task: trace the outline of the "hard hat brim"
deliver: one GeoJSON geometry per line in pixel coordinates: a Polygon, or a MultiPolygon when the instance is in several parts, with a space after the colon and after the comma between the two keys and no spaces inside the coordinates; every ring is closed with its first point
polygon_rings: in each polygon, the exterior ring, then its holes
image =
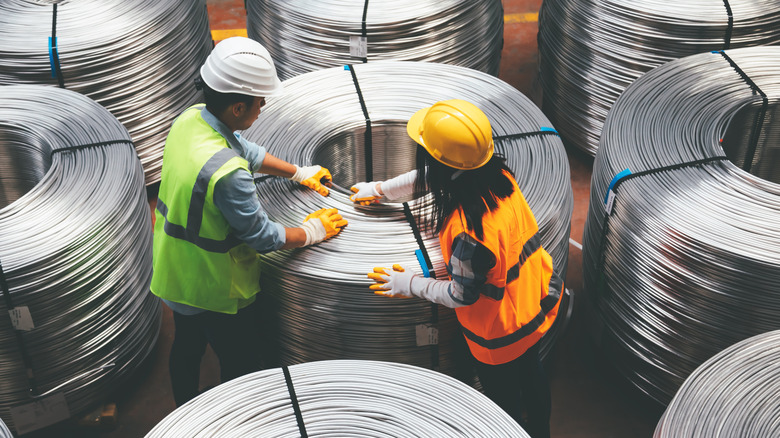
{"type": "Polygon", "coordinates": [[[425,116],[431,107],[430,106],[421,109],[416,112],[412,115],[407,123],[407,133],[415,142],[424,147],[428,149],[423,140],[421,133],[421,128],[422,128],[425,116]]]}

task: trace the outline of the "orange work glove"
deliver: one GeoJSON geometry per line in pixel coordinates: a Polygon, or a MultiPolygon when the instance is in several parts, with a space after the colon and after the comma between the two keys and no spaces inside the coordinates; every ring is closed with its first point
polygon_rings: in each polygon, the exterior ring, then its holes
{"type": "Polygon", "coordinates": [[[377,282],[368,287],[376,294],[400,298],[409,298],[415,295],[411,292],[411,283],[416,274],[405,269],[400,265],[394,263],[392,271],[382,267],[375,267],[372,273],[368,273],[367,276],[377,282]]]}
{"type": "Polygon", "coordinates": [[[290,179],[316,191],[323,196],[326,196],[330,193],[328,187],[332,181],[332,177],[329,170],[318,165],[300,167],[296,165],[296,172],[290,179]]]}
{"type": "Polygon", "coordinates": [[[304,219],[302,228],[306,234],[306,241],[304,246],[308,246],[317,243],[334,236],[340,232],[348,223],[338,212],[336,208],[323,208],[310,214],[304,219]]]}

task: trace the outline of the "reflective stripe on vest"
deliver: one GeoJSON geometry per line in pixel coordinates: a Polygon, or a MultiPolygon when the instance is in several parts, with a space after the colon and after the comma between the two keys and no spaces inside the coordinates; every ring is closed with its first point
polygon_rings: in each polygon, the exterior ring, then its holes
{"type": "Polygon", "coordinates": [[[495,349],[505,347],[510,345],[535,332],[544,322],[547,314],[553,309],[560,299],[563,283],[558,275],[553,272],[549,285],[549,294],[541,300],[541,310],[528,324],[524,325],[514,332],[502,337],[493,339],[486,339],[481,337],[464,327],[462,329],[465,336],[470,340],[483,347],[490,349],[495,349]]]}
{"type": "Polygon", "coordinates": [[[236,155],[231,149],[222,149],[213,155],[200,170],[193,188],[187,216],[187,227],[169,222],[167,216],[167,206],[158,198],[157,209],[165,220],[164,229],[165,233],[172,237],[185,240],[194,244],[200,248],[210,252],[225,253],[242,242],[230,233],[225,240],[216,240],[204,238],[199,235],[202,222],[204,206],[209,183],[215,172],[236,155]]]}

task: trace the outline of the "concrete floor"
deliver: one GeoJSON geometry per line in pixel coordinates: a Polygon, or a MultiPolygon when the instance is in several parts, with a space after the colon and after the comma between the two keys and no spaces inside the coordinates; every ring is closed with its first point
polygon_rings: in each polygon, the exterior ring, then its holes
{"type": "MultiPolygon", "coordinates": [[[[557,344],[547,365],[552,387],[552,436],[562,438],[650,437],[663,410],[639,394],[611,372],[590,347],[581,312],[586,295],[582,282],[582,259],[580,249],[571,245],[566,286],[576,294],[574,315],[566,333],[557,344]]],[[[158,422],[174,409],[167,369],[168,355],[173,335],[171,310],[165,308],[161,335],[154,355],[124,392],[115,397],[118,410],[117,424],[111,430],[96,428],[78,428],[67,425],[29,435],[34,437],[67,436],[114,438],[142,437],[158,422]]],[[[534,85],[538,62],[536,36],[538,28],[537,15],[542,0],[505,0],[505,40],[499,77],[539,103],[539,96],[534,85]]],[[[571,236],[574,241],[581,242],[588,206],[592,158],[576,150],[569,150],[569,154],[574,201],[571,236]]],[[[244,0],[208,0],[212,30],[245,29],[244,0]]],[[[216,359],[210,349],[203,361],[201,385],[206,387],[218,384],[216,359]]],[[[153,196],[149,205],[153,207],[156,200],[153,196]]]]}

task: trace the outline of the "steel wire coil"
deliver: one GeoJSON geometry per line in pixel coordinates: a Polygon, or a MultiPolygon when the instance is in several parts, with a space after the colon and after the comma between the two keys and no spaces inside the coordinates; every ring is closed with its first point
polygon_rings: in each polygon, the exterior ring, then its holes
{"type": "Polygon", "coordinates": [[[753,335],[780,328],[777,316],[780,309],[780,234],[776,225],[780,219],[780,174],[776,173],[780,135],[775,127],[780,86],[777,72],[780,65],[780,47],[760,47],[696,55],[669,62],[645,74],[626,89],[607,116],[592,175],[590,205],[583,238],[583,269],[586,289],[592,295],[599,321],[593,326],[604,345],[604,353],[634,385],[660,403],[667,404],[687,376],[701,363],[726,347],[753,335]],[[611,215],[606,215],[605,196],[614,177],[627,168],[634,173],[679,165],[678,169],[650,173],[625,181],[618,190],[611,215]],[[737,69],[767,95],[766,104],[759,93],[754,93],[737,69]],[[715,161],[697,165],[683,165],[708,158],[715,161]],[[751,143],[756,147],[754,159],[748,159],[751,143]],[[757,130],[759,117],[765,109],[764,122],[757,130]]]}
{"type": "MultiPolygon", "coordinates": [[[[307,436],[315,437],[528,437],[527,433],[507,414],[482,394],[457,380],[439,373],[414,366],[378,361],[333,360],[313,362],[291,366],[289,372],[307,436]]],[[[169,414],[147,434],[147,438],[180,437],[257,437],[276,438],[301,436],[283,370],[274,368],[246,375],[222,384],[202,394],[169,414]]]]}
{"type": "Polygon", "coordinates": [[[52,72],[53,67],[60,64],[65,88],[84,94],[106,107],[129,130],[145,170],[147,186],[159,181],[164,143],[170,124],[183,109],[197,102],[199,95],[192,83],[212,47],[205,0],[176,0],[168,1],[146,0],[80,0],[76,1],[36,0],[0,0],[0,85],[23,84],[43,84],[57,86],[59,81],[52,72]],[[52,33],[55,3],[57,8],[55,29],[59,63],[51,60],[47,42],[52,33]]]}
{"type": "MultiPolygon", "coordinates": [[[[419,248],[400,202],[366,207],[356,206],[349,200],[347,187],[359,181],[387,179],[415,168],[416,144],[406,135],[406,122],[415,111],[443,99],[460,98],[473,102],[489,116],[495,136],[539,132],[541,127],[549,127],[549,121],[527,97],[506,83],[488,74],[462,67],[424,62],[379,61],[353,66],[371,123],[372,178],[368,179],[366,121],[350,70],[335,68],[304,74],[285,81],[285,96],[270,99],[255,125],[244,133],[247,138],[267,146],[272,154],[293,163],[320,164],[330,169],[336,186],[326,199],[283,178],[259,178],[257,184],[260,197],[270,218],[287,226],[298,226],[308,213],[324,207],[335,207],[350,224],[335,238],[303,250],[278,251],[264,255],[261,282],[267,301],[266,305],[278,319],[272,337],[279,341],[282,364],[331,359],[360,359],[392,361],[441,370],[449,375],[461,375],[458,359],[465,350],[453,311],[418,299],[391,299],[371,294],[366,274],[376,266],[390,266],[396,262],[421,269],[414,252],[419,248]],[[438,326],[438,343],[435,348],[428,345],[428,325],[438,326]]],[[[554,135],[531,135],[524,138],[496,141],[497,151],[504,154],[539,224],[542,243],[554,258],[556,273],[565,279],[570,223],[573,204],[567,157],[560,139],[554,135]]],[[[437,237],[423,232],[422,238],[438,278],[447,278],[437,237]]],[[[561,305],[561,317],[542,342],[545,356],[567,319],[573,302],[568,295],[561,305]]],[[[430,195],[410,202],[411,214],[430,211],[430,195]]]]}
{"type": "Polygon", "coordinates": [[[13,438],[13,436],[10,431],[2,420],[1,418],[0,421],[0,438],[13,438]]]}
{"type": "Polygon", "coordinates": [[[780,404],[776,395],[780,392],[780,330],[754,336],[731,346],[704,362],[687,378],[670,403],[659,422],[654,433],[655,438],[706,437],[710,438],[727,437],[758,438],[780,436],[780,404]]]}
{"type": "Polygon", "coordinates": [[[639,76],[657,66],[674,59],[709,51],[780,43],[780,3],[773,0],[737,0],[721,1],[689,0],[671,2],[652,0],[546,0],[540,7],[538,40],[540,57],[539,87],[542,91],[542,109],[559,130],[566,144],[580,149],[591,156],[595,156],[604,122],[609,110],[622,91],[639,76]]]}
{"type": "Polygon", "coordinates": [[[151,224],[142,168],[126,129],[100,105],[77,92],[39,85],[0,86],[0,262],[8,292],[0,292],[0,418],[18,431],[10,410],[56,394],[64,394],[71,415],[93,407],[122,385],[154,348],[161,321],[161,305],[148,291],[151,278],[151,224]],[[34,328],[16,333],[9,315],[9,299],[14,309],[29,308],[34,328]],[[62,149],[105,142],[109,144],[69,150],[62,149]],[[34,382],[28,381],[28,367],[34,374],[34,382]]]}
{"type": "Polygon", "coordinates": [[[501,0],[475,0],[466,2],[454,0],[401,0],[374,2],[359,0],[330,0],[322,1],[300,0],[248,0],[246,4],[248,36],[262,43],[272,55],[280,78],[284,80],[299,74],[356,62],[381,60],[422,61],[444,63],[472,68],[498,77],[503,39],[503,8],[501,0]],[[350,52],[350,39],[366,35],[366,56],[358,57],[359,52],[350,52]]]}

